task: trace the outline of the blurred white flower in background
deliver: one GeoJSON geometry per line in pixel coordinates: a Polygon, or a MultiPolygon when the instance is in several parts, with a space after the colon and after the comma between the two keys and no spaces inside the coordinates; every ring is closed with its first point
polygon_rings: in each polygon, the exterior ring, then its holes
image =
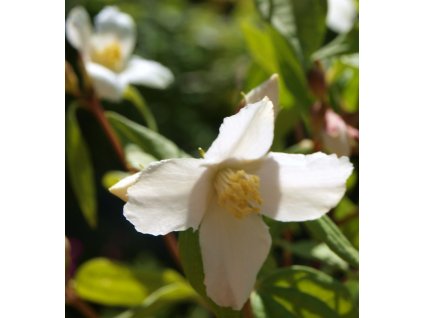
{"type": "Polygon", "coordinates": [[[323,146],[327,151],[331,153],[335,153],[340,156],[350,156],[353,148],[357,143],[359,133],[357,129],[353,127],[348,125],[339,115],[329,108],[325,113],[324,118],[324,127],[321,132],[323,146]]]}
{"type": "Polygon", "coordinates": [[[347,33],[353,27],[357,12],[355,4],[353,0],[328,0],[328,8],[327,19],[326,21],[329,28],[338,33],[347,33]]]}
{"type": "Polygon", "coordinates": [[[136,26],[131,16],[121,12],[115,7],[107,6],[95,17],[93,30],[88,13],[83,7],[78,6],[71,10],[66,21],[66,33],[68,41],[79,51],[83,59],[88,73],[92,79],[95,90],[99,97],[113,101],[119,101],[126,87],[129,83],[145,85],[154,88],[164,89],[173,82],[174,77],[170,70],[157,62],[144,59],[136,55],[132,55],[136,40],[136,26]]]}

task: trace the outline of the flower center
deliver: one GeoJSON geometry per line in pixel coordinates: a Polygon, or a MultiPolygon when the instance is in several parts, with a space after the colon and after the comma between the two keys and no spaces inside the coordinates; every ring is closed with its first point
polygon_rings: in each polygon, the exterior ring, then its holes
{"type": "Polygon", "coordinates": [[[252,213],[259,213],[262,203],[262,199],[259,192],[260,182],[259,176],[247,174],[244,170],[235,170],[227,168],[218,172],[215,179],[214,184],[216,191],[218,204],[233,214],[236,218],[240,219],[252,213]]]}
{"type": "Polygon", "coordinates": [[[100,64],[114,71],[120,71],[122,67],[122,49],[119,43],[115,41],[113,41],[101,49],[94,49],[91,54],[91,58],[93,62],[100,64]]]}

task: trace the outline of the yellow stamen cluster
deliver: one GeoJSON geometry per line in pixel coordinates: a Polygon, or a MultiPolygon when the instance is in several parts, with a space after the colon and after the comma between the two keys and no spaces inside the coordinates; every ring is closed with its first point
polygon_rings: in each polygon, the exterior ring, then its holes
{"type": "Polygon", "coordinates": [[[214,186],[216,191],[218,204],[233,214],[236,218],[240,219],[252,213],[259,213],[262,203],[262,199],[259,192],[260,184],[260,178],[257,176],[248,174],[243,170],[235,170],[227,168],[218,172],[214,182],[214,186]]]}
{"type": "Polygon", "coordinates": [[[100,64],[114,71],[120,71],[122,68],[122,48],[118,42],[114,41],[109,44],[100,50],[93,50],[91,53],[91,58],[93,62],[100,64]]]}

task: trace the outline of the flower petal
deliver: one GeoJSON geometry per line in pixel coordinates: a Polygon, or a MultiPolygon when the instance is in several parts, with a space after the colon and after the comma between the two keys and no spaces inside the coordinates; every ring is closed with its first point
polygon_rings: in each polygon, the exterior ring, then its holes
{"type": "Polygon", "coordinates": [[[328,10],[326,22],[329,28],[339,33],[346,33],[352,29],[356,15],[356,8],[353,0],[328,0],[328,10]]]}
{"type": "Polygon", "coordinates": [[[130,60],[126,68],[120,76],[122,80],[128,83],[141,84],[149,87],[163,89],[169,86],[173,81],[174,77],[171,71],[167,68],[159,63],[154,61],[141,58],[137,56],[133,56],[130,60]]]}
{"type": "Polygon", "coordinates": [[[111,187],[109,189],[110,192],[124,201],[128,200],[127,192],[128,188],[134,184],[138,179],[141,173],[142,172],[138,172],[134,174],[133,174],[122,179],[111,187]]]}
{"type": "Polygon", "coordinates": [[[128,83],[121,81],[118,75],[104,66],[91,62],[87,62],[85,65],[88,73],[92,79],[95,90],[99,97],[112,101],[118,101],[121,99],[124,90],[128,83]]]}
{"type": "Polygon", "coordinates": [[[278,74],[273,74],[268,80],[263,83],[246,94],[245,99],[247,104],[250,104],[258,102],[267,96],[273,104],[274,107],[275,117],[279,110],[279,78],[278,74]]]}
{"type": "Polygon", "coordinates": [[[101,37],[112,38],[119,41],[122,47],[123,51],[124,59],[127,60],[129,59],[134,49],[136,40],[136,26],[134,21],[131,16],[127,14],[120,11],[117,7],[113,6],[107,6],[96,16],[94,21],[96,32],[101,37]]]}
{"type": "Polygon", "coordinates": [[[77,6],[72,9],[69,13],[66,22],[66,36],[71,45],[85,54],[88,50],[89,46],[89,42],[92,31],[90,19],[88,14],[86,10],[81,6],[77,6]]]}
{"type": "Polygon", "coordinates": [[[206,160],[221,162],[229,158],[245,160],[252,160],[260,158],[268,152],[273,140],[274,118],[273,103],[266,97],[254,104],[250,104],[241,109],[238,113],[232,116],[225,118],[219,130],[219,135],[205,154],[206,160]]]}
{"type": "Polygon", "coordinates": [[[229,212],[218,206],[215,200],[211,200],[211,205],[205,215],[201,225],[199,235],[205,278],[206,294],[218,305],[224,307],[230,307],[236,310],[240,310],[247,300],[254,286],[257,274],[264,262],[269,252],[271,244],[271,238],[267,228],[260,215],[253,214],[241,219],[237,219],[229,212]]]}
{"type": "Polygon", "coordinates": [[[124,207],[124,215],[135,227],[137,231],[148,234],[157,235],[162,235],[174,231],[179,231],[187,229],[191,227],[197,229],[205,211],[207,205],[210,185],[210,176],[207,169],[201,166],[203,161],[199,159],[184,158],[178,159],[164,160],[150,165],[142,171],[140,176],[135,184],[128,189],[128,201],[124,207]]]}
{"type": "Polygon", "coordinates": [[[275,153],[270,153],[267,159],[263,160],[263,165],[257,173],[260,178],[261,187],[260,190],[263,201],[262,213],[267,216],[276,220],[283,221],[303,221],[317,219],[326,213],[332,208],[338,204],[345,192],[347,179],[354,168],[347,157],[343,157],[339,158],[335,155],[327,155],[319,152],[310,155],[275,153]]]}

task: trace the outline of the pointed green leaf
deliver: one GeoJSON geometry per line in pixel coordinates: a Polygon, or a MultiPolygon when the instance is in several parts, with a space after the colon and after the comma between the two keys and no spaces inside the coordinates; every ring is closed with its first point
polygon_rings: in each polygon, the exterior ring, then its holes
{"type": "Polygon", "coordinates": [[[163,159],[183,157],[188,155],[181,150],[171,141],[159,134],[126,118],[114,112],[110,112],[106,112],[106,116],[112,126],[118,135],[121,141],[125,146],[131,143],[136,145],[142,149],[145,152],[160,160],[163,159]]]}
{"type": "Polygon", "coordinates": [[[303,56],[306,63],[308,63],[312,54],[318,49],[319,49],[324,39],[326,31],[327,0],[291,0],[295,21],[297,34],[301,47],[303,56]]]}
{"type": "Polygon", "coordinates": [[[241,313],[228,308],[222,308],[215,304],[206,294],[204,279],[203,266],[198,235],[198,231],[195,232],[190,229],[179,233],[179,247],[181,260],[185,274],[194,289],[201,295],[208,305],[218,318],[237,318],[241,317],[241,313]]]}
{"type": "Polygon", "coordinates": [[[75,103],[69,106],[69,108],[66,114],[66,155],[68,171],[71,184],[77,200],[83,214],[86,220],[91,227],[95,227],[97,223],[97,207],[95,181],[93,168],[88,148],[84,140],[77,121],[76,112],[79,106],[75,103]]]}
{"type": "Polygon", "coordinates": [[[269,315],[277,310],[281,312],[284,310],[291,313],[284,316],[301,317],[349,317],[355,310],[353,301],[347,288],[339,282],[328,275],[315,269],[304,266],[292,266],[292,267],[281,269],[269,275],[262,280],[259,285],[258,293],[262,300],[262,305],[269,315]]]}
{"type": "Polygon", "coordinates": [[[316,238],[326,243],[329,247],[334,252],[352,266],[357,268],[359,265],[359,259],[358,252],[348,240],[340,230],[326,214],[325,216],[313,221],[304,222],[307,228],[312,234],[316,238]]]}
{"type": "Polygon", "coordinates": [[[147,127],[154,131],[158,131],[157,126],[155,119],[143,97],[135,87],[129,85],[124,92],[124,96],[123,97],[131,102],[136,108],[140,114],[144,119],[147,125],[147,127]]]}

